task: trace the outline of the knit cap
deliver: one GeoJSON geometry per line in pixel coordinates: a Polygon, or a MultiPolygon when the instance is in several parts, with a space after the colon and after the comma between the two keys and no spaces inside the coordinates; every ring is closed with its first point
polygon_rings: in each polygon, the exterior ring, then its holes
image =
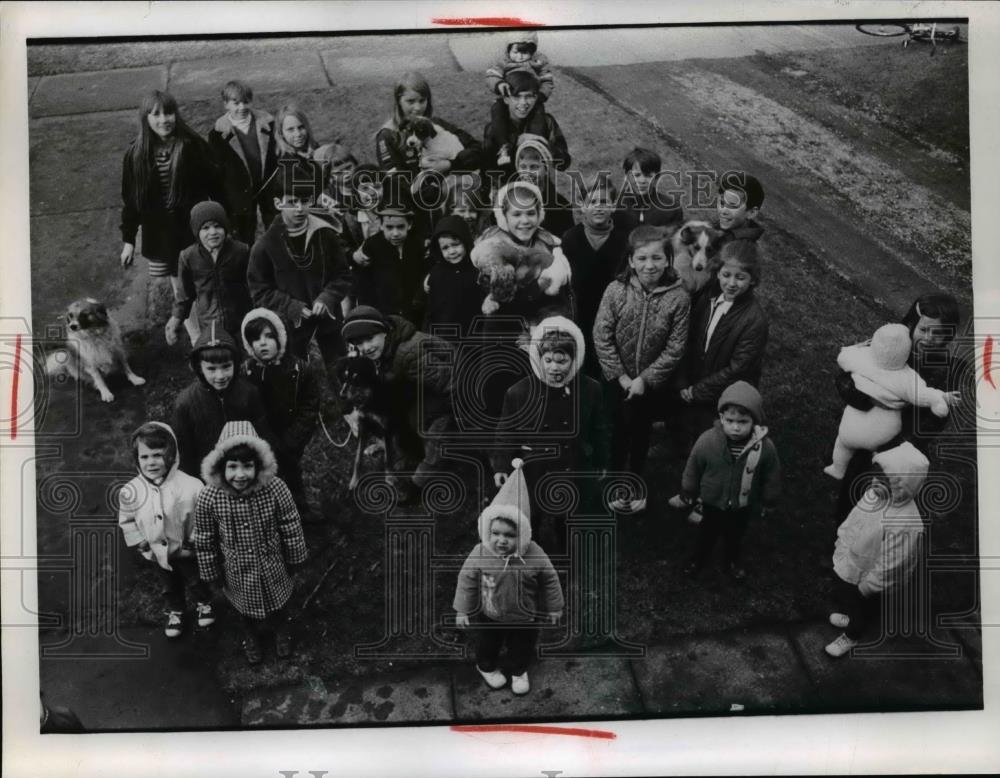
{"type": "Polygon", "coordinates": [[[347,315],[341,329],[341,334],[345,341],[351,342],[365,338],[377,333],[387,333],[389,328],[388,323],[382,313],[372,306],[361,305],[354,308],[347,315]]]}
{"type": "Polygon", "coordinates": [[[750,414],[755,424],[759,425],[764,423],[764,419],[761,396],[757,389],[747,382],[741,380],[732,384],[724,390],[719,399],[717,406],[719,412],[727,405],[738,405],[746,409],[750,414]]]}
{"type": "Polygon", "coordinates": [[[886,370],[899,370],[905,367],[911,351],[911,341],[908,329],[903,324],[886,324],[874,332],[871,342],[872,355],[877,366],[886,370]]]}
{"type": "Polygon", "coordinates": [[[215,221],[219,223],[228,234],[230,227],[228,217],[225,210],[221,204],[215,201],[208,200],[197,203],[191,210],[190,215],[190,227],[193,235],[197,237],[203,224],[208,221],[215,221]]]}
{"type": "Polygon", "coordinates": [[[543,163],[547,168],[552,166],[553,161],[553,157],[547,141],[544,137],[530,133],[523,133],[518,137],[515,155],[515,168],[523,153],[529,149],[534,149],[539,155],[543,163]]]}
{"type": "Polygon", "coordinates": [[[530,504],[528,486],[522,470],[524,461],[516,457],[512,462],[513,471],[508,477],[490,504],[484,509],[479,518],[479,535],[483,543],[488,545],[490,534],[490,524],[496,518],[508,519],[518,527],[518,554],[523,554],[531,539],[530,504]]]}

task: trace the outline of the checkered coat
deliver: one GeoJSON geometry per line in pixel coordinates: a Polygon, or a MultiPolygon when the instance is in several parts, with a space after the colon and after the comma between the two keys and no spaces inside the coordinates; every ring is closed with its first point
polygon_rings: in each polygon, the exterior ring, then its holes
{"type": "Polygon", "coordinates": [[[293,584],[287,567],[306,561],[306,547],[300,518],[289,489],[276,475],[277,465],[270,446],[258,437],[249,421],[226,423],[216,447],[203,461],[202,476],[207,484],[199,496],[195,510],[195,540],[200,576],[205,581],[216,581],[224,577],[224,592],[234,608],[245,616],[262,619],[283,607],[291,596],[293,584]],[[223,479],[226,452],[242,442],[255,449],[262,463],[256,481],[242,493],[235,492],[223,479]]]}

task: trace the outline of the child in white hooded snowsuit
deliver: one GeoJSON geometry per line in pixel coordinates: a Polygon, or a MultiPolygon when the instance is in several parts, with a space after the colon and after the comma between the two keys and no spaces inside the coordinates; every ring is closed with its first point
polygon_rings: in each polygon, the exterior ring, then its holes
{"type": "Polygon", "coordinates": [[[929,465],[927,458],[908,441],[875,455],[872,461],[882,468],[888,480],[890,494],[886,500],[884,487],[880,491],[875,481],[838,529],[833,561],[837,587],[835,598],[839,603],[839,610],[830,614],[830,624],[845,631],[825,648],[826,652],[835,657],[843,656],[856,646],[868,626],[877,621],[886,594],[906,584],[920,558],[925,532],[924,521],[915,500],[926,478],[929,465]]]}
{"type": "Polygon", "coordinates": [[[522,460],[514,459],[514,469],[492,502],[481,514],[478,521],[480,543],[475,546],[459,573],[453,605],[457,613],[456,624],[463,628],[472,627],[476,640],[476,668],[491,688],[500,689],[506,684],[507,678],[499,669],[499,658],[502,648],[507,645],[512,692],[525,695],[530,689],[528,669],[534,654],[539,632],[538,621],[544,619],[555,625],[562,615],[564,600],[559,579],[547,555],[531,538],[530,509],[527,485],[521,468],[522,460]]]}
{"type": "Polygon", "coordinates": [[[200,480],[180,470],[177,440],[173,430],[167,425],[156,421],[143,424],[132,434],[131,443],[139,474],[122,487],[119,493],[119,523],[127,546],[137,548],[144,558],[157,563],[161,576],[167,608],[166,637],[175,638],[182,634],[186,587],[190,586],[195,597],[198,626],[209,627],[215,620],[209,587],[199,578],[193,543],[195,504],[203,485],[200,480]]]}
{"type": "Polygon", "coordinates": [[[936,416],[943,417],[949,414],[950,394],[928,386],[916,371],[907,365],[911,349],[910,335],[903,324],[887,324],[876,330],[870,342],[842,348],[838,358],[838,366],[851,374],[856,388],[873,399],[874,405],[869,411],[861,411],[849,405],[845,407],[834,446],[831,464],[824,469],[825,473],[839,480],[843,478],[848,464],[857,449],[875,450],[891,441],[901,432],[901,409],[907,404],[930,408],[936,416]]]}

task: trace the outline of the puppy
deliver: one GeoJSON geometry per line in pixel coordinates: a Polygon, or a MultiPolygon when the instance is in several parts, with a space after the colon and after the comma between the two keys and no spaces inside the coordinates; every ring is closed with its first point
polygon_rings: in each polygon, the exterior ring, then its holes
{"type": "Polygon", "coordinates": [[[339,393],[345,420],[358,443],[348,490],[353,491],[357,486],[362,455],[371,456],[380,451],[385,451],[386,419],[381,409],[380,393],[378,389],[377,369],[374,361],[364,356],[348,356],[338,362],[336,372],[340,385],[339,393]],[[375,438],[368,446],[364,446],[365,438],[375,438]]]}
{"type": "Polygon", "coordinates": [[[114,401],[114,396],[106,384],[105,376],[122,371],[132,385],[139,386],[144,384],[145,380],[133,372],[128,363],[119,326],[108,313],[105,305],[92,298],[85,298],[69,304],[65,317],[67,332],[65,347],[49,355],[46,362],[46,371],[51,376],[68,375],[77,380],[86,380],[96,388],[104,402],[114,401]]]}
{"type": "Polygon", "coordinates": [[[724,235],[723,231],[704,221],[688,221],[672,235],[671,242],[673,253],[673,265],[678,274],[685,289],[690,293],[695,293],[705,286],[718,269],[716,258],[724,235]]]}
{"type": "Polygon", "coordinates": [[[407,159],[408,166],[415,170],[419,170],[421,159],[429,159],[453,161],[464,148],[458,137],[452,133],[437,126],[427,117],[410,117],[402,122],[398,132],[399,144],[407,159]]]}
{"type": "Polygon", "coordinates": [[[479,270],[479,285],[489,293],[482,305],[482,312],[488,315],[496,312],[501,302],[510,302],[518,290],[535,282],[545,295],[555,296],[571,277],[570,266],[560,247],[556,246],[551,253],[543,249],[517,246],[503,239],[492,238],[481,241],[474,246],[471,255],[472,264],[479,270]]]}

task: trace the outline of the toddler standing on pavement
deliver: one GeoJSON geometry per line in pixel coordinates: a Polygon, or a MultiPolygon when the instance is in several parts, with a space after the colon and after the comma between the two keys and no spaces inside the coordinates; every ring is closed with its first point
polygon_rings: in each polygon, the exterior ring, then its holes
{"type": "Polygon", "coordinates": [[[521,469],[522,460],[514,459],[514,473],[508,477],[492,502],[481,514],[478,522],[480,541],[473,549],[459,573],[453,605],[457,613],[456,622],[459,627],[472,629],[476,642],[476,668],[491,689],[498,689],[507,684],[507,677],[499,668],[499,657],[503,647],[507,647],[512,692],[518,696],[530,692],[528,670],[534,655],[541,619],[555,625],[563,613],[564,599],[560,582],[548,556],[531,538],[530,511],[527,485],[521,469]]]}

